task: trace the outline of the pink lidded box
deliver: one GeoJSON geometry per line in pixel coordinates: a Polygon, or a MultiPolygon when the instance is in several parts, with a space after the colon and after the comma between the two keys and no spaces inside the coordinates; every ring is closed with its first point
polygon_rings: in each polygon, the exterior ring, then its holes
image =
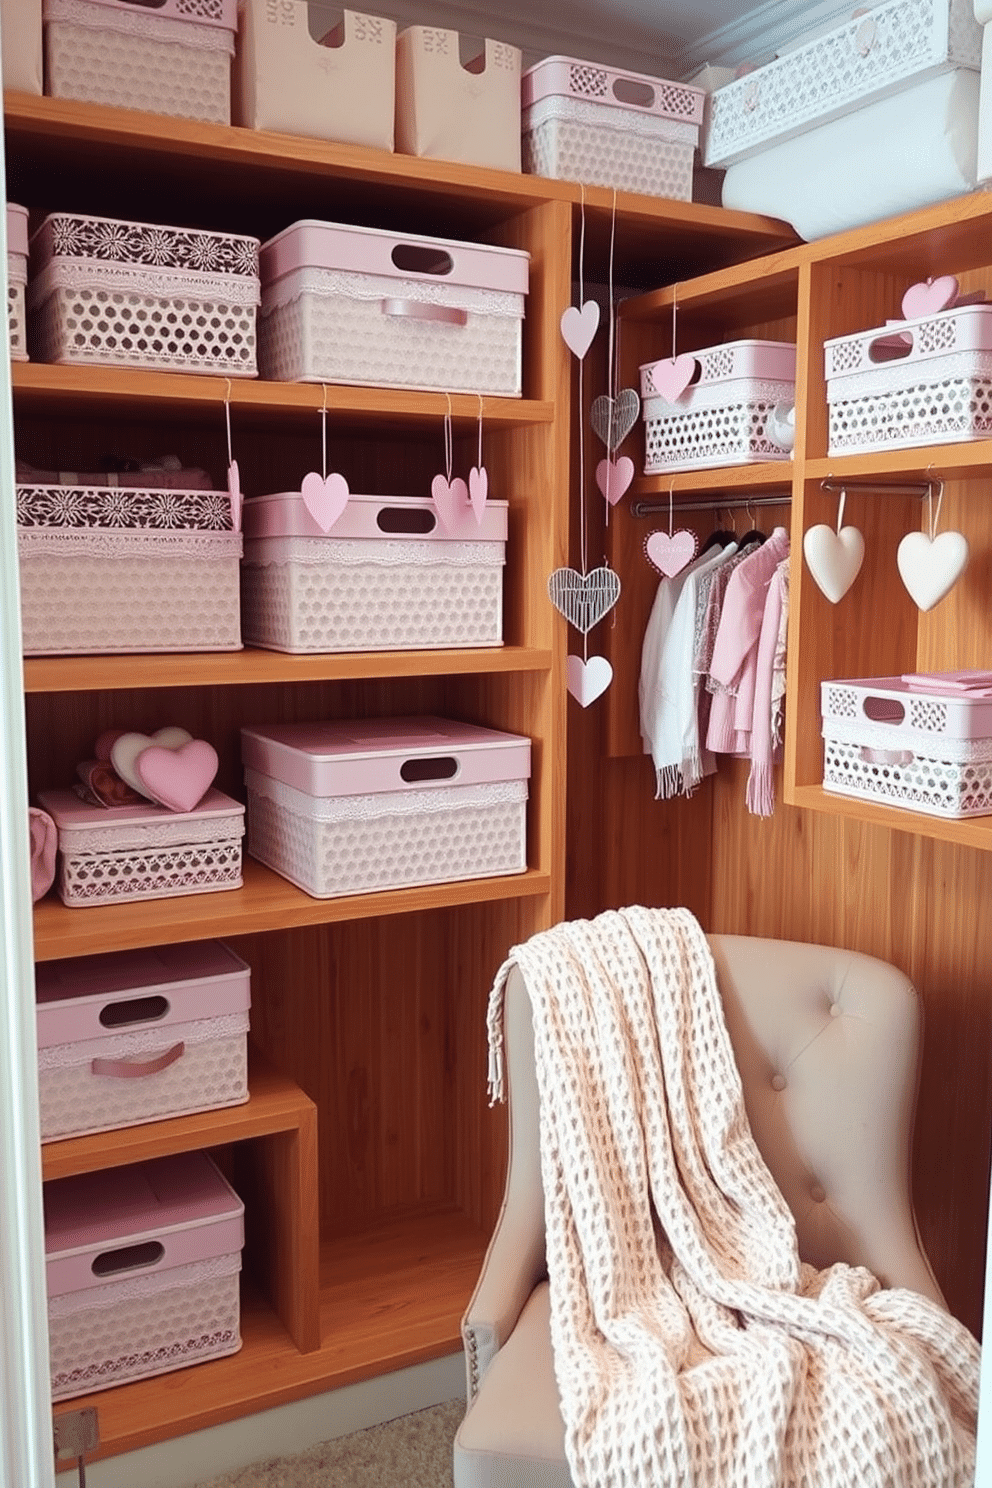
{"type": "Polygon", "coordinates": [[[244,1233],[244,1205],[206,1153],[192,1152],[50,1181],[44,1186],[45,1238],[52,1399],[69,1398],[237,1352],[241,1346],[239,1280],[244,1233]]]}
{"type": "Polygon", "coordinates": [[[242,885],[242,838],[244,834],[244,806],[212,787],[192,812],[176,812],[150,804],[106,809],[83,801],[72,789],[40,792],[37,803],[54,819],[58,830],[59,860],[57,890],[64,903],[72,907],[237,889],[242,885]]]}
{"type": "Polygon", "coordinates": [[[43,1141],[117,1128],[191,1112],[237,1105],[248,1100],[247,1057],[250,997],[250,968],[222,942],[208,941],[38,963],[36,970],[36,1002],[41,1136],[43,1141]]]}
{"type": "Polygon", "coordinates": [[[9,346],[11,361],[28,361],[25,302],[28,258],[28,213],[26,208],[9,202],[6,211],[8,285],[7,296],[9,346]]]}
{"type": "Polygon", "coordinates": [[[237,22],[237,0],[43,0],[46,93],[55,96],[222,124],[231,122],[231,66],[237,22]]]}
{"type": "Polygon", "coordinates": [[[248,852],[317,898],[521,872],[526,870],[526,806],[530,768],[529,738],[441,718],[426,716],[242,728],[242,753],[248,792],[248,852]]]}
{"type": "Polygon", "coordinates": [[[491,646],[502,644],[502,585],[507,529],[507,502],[486,501],[481,524],[468,504],[444,525],[431,498],[352,495],[330,529],[322,528],[297,491],[256,498],[245,503],[241,618],[245,638],[250,644],[287,652],[337,652],[491,646]]]}
{"type": "Polygon", "coordinates": [[[529,256],[525,251],[306,219],[297,222],[261,246],[262,295],[259,322],[259,365],[264,378],[518,396],[522,389],[522,326],[529,279],[529,256]]]}

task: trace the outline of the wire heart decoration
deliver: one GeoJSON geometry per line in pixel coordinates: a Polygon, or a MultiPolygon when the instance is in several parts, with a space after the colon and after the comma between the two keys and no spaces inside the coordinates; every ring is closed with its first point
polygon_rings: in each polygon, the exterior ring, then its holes
{"type": "Polygon", "coordinates": [[[613,398],[602,394],[592,402],[589,415],[591,427],[606,446],[609,453],[613,454],[636,424],[640,411],[640,397],[633,388],[624,388],[613,398]]]}
{"type": "Polygon", "coordinates": [[[553,605],[582,635],[586,635],[616,604],[620,595],[621,586],[618,574],[610,568],[603,566],[584,575],[571,568],[559,568],[552,573],[548,582],[549,596],[553,605]]]}

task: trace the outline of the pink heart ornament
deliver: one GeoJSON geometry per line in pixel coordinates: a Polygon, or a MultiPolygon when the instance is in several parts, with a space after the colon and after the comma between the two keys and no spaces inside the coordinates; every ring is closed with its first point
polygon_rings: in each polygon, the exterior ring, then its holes
{"type": "Polygon", "coordinates": [[[468,482],[468,494],[477,522],[481,525],[484,517],[485,507],[488,494],[488,475],[485,467],[473,467],[470,471],[468,482]]]}
{"type": "Polygon", "coordinates": [[[208,790],[216,775],[219,761],[216,751],[207,741],[194,739],[176,749],[153,746],[143,751],[136,760],[136,768],[146,794],[168,809],[177,812],[188,812],[193,810],[208,790]]]}
{"type": "Polygon", "coordinates": [[[647,559],[659,573],[666,577],[673,577],[683,570],[695,555],[698,544],[696,534],[686,529],[679,529],[671,535],[663,531],[657,531],[650,534],[644,543],[647,559]]]}
{"type": "Polygon", "coordinates": [[[965,570],[969,557],[969,546],[966,538],[959,531],[947,530],[931,540],[927,534],[918,531],[909,534],[902,539],[897,550],[897,566],[906,589],[921,611],[929,611],[947,594],[965,570]]]}
{"type": "Polygon", "coordinates": [[[651,367],[651,379],[658,394],[668,402],[675,402],[690,384],[696,373],[698,363],[695,357],[686,352],[674,358],[661,359],[651,367]]]}
{"type": "Polygon", "coordinates": [[[611,506],[616,505],[632,483],[635,471],[634,463],[630,457],[623,456],[615,461],[605,457],[596,467],[596,483],[605,498],[611,506]]]}
{"type": "Polygon", "coordinates": [[[324,478],[314,470],[305,475],[301,484],[301,496],[308,511],[322,531],[328,532],[342,514],[347,504],[350,493],[347,481],[340,473],[334,472],[324,478]]]}
{"type": "Polygon", "coordinates": [[[850,588],[860,571],[864,556],[864,540],[860,531],[852,527],[843,527],[839,533],[825,523],[807,529],[803,541],[803,549],[808,569],[820,590],[830,602],[836,604],[850,588]]]}
{"type": "Polygon", "coordinates": [[[173,750],[179,748],[192,741],[192,734],[174,725],[159,730],[150,737],[138,732],[130,732],[119,735],[110,746],[109,761],[119,777],[134,790],[147,799],[154,800],[142,780],[136,764],[139,755],[152,746],[173,750]]]}
{"type": "Polygon", "coordinates": [[[594,338],[600,322],[600,311],[598,303],[593,300],[586,300],[581,308],[573,306],[565,310],[561,316],[560,327],[563,340],[573,354],[581,360],[585,357],[594,338]]]}
{"type": "Polygon", "coordinates": [[[450,530],[457,525],[458,520],[469,501],[469,495],[465,480],[457,476],[450,483],[444,475],[438,474],[432,479],[431,492],[436,508],[444,526],[450,530]]]}
{"type": "Polygon", "coordinates": [[[956,303],[960,283],[954,275],[946,275],[934,279],[930,279],[911,285],[903,295],[901,306],[905,319],[914,319],[950,308],[956,303]]]}
{"type": "Polygon", "coordinates": [[[227,485],[229,496],[233,531],[238,533],[241,529],[241,523],[243,504],[243,497],[240,486],[239,468],[237,461],[232,459],[228,468],[227,485]]]}
{"type": "Polygon", "coordinates": [[[582,707],[587,707],[606,691],[613,679],[613,668],[603,656],[594,655],[586,661],[581,656],[569,654],[567,661],[567,689],[582,707]]]}

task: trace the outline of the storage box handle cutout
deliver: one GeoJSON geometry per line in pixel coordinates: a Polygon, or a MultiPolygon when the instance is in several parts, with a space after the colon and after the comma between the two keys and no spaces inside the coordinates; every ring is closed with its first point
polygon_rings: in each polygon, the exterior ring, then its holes
{"type": "Polygon", "coordinates": [[[126,999],[118,1002],[112,1002],[103,1007],[99,1014],[99,1023],[106,1028],[128,1027],[135,1024],[159,1021],[167,1015],[170,1010],[170,1002],[160,994],[126,999]]]}
{"type": "Polygon", "coordinates": [[[882,364],[895,360],[907,358],[911,355],[915,340],[914,333],[908,330],[878,336],[868,344],[868,356],[871,363],[882,364]]]}
{"type": "Polygon", "coordinates": [[[147,1059],[131,1058],[120,1058],[114,1059],[94,1058],[91,1063],[91,1070],[94,1075],[120,1079],[144,1078],[160,1072],[177,1062],[185,1052],[184,1042],[180,1041],[159,1055],[147,1059]]]}
{"type": "Polygon", "coordinates": [[[865,715],[870,721],[896,726],[905,722],[906,710],[903,704],[897,699],[868,695],[863,699],[862,708],[865,715]]]}
{"type": "Polygon", "coordinates": [[[158,1241],[147,1241],[101,1253],[94,1257],[91,1266],[93,1274],[98,1277],[112,1276],[125,1272],[147,1269],[161,1262],[165,1254],[164,1245],[158,1241]]]}
{"type": "Polygon", "coordinates": [[[650,109],[656,104],[657,90],[648,83],[628,77],[617,77],[612,84],[612,92],[617,101],[632,107],[650,109]]]}
{"type": "Polygon", "coordinates": [[[420,535],[430,534],[436,528],[438,519],[435,511],[424,509],[413,509],[390,507],[384,507],[376,513],[376,524],[379,530],[385,533],[398,533],[420,535]]]}
{"type": "Polygon", "coordinates": [[[400,768],[400,778],[407,783],[415,783],[432,780],[450,780],[458,773],[458,761],[452,756],[428,758],[416,758],[405,760],[400,768]]]}
{"type": "Polygon", "coordinates": [[[468,321],[468,311],[454,307],[400,299],[386,299],[381,302],[383,313],[389,316],[444,323],[462,327],[466,326],[468,321]]]}
{"type": "Polygon", "coordinates": [[[904,750],[880,750],[862,746],[859,752],[861,761],[866,764],[905,767],[913,763],[915,756],[912,751],[904,750]]]}

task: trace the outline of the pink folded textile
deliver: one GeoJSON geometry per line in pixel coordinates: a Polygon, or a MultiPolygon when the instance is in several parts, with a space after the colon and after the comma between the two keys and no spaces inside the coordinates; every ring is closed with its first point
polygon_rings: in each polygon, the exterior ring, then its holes
{"type": "Polygon", "coordinates": [[[55,822],[46,812],[32,806],[29,810],[30,856],[32,899],[35,903],[46,894],[54,882],[58,833],[55,822]]]}
{"type": "Polygon", "coordinates": [[[198,467],[182,467],[174,457],[166,457],[161,461],[146,461],[141,468],[92,472],[65,470],[58,471],[39,469],[20,459],[15,462],[16,479],[19,484],[46,485],[74,485],[78,486],[181,490],[210,490],[214,488],[214,482],[208,472],[198,467]]]}

